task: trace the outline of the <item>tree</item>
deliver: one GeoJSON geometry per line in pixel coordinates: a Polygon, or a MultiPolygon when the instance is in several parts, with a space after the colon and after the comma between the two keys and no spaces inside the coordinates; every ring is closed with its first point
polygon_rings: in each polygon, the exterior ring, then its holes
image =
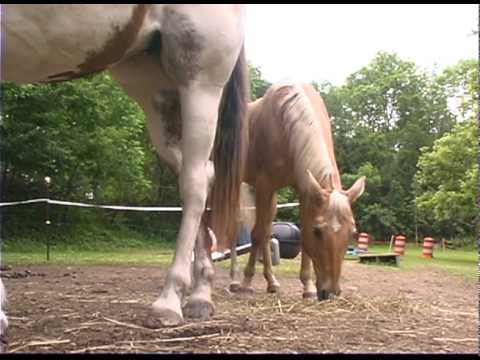
{"type": "Polygon", "coordinates": [[[51,191],[64,198],[84,200],[86,193],[94,193],[96,201],[132,201],[152,185],[145,177],[143,165],[146,151],[144,145],[145,119],[142,111],[111,79],[106,73],[95,77],[91,81],[85,80],[57,84],[19,85],[8,84],[4,86],[3,130],[7,180],[16,181],[20,191],[24,185],[41,192],[44,176],[52,177],[51,191]]]}
{"type": "Polygon", "coordinates": [[[249,68],[250,79],[251,91],[251,102],[263,96],[266,91],[272,84],[266,80],[262,77],[262,73],[259,67],[256,67],[250,63],[248,64],[249,68]]]}
{"type": "Polygon", "coordinates": [[[478,76],[479,64],[478,59],[470,59],[468,60],[462,60],[455,65],[447,68],[437,77],[436,81],[441,89],[451,100],[451,104],[454,108],[455,114],[461,122],[478,114],[479,74],[478,76]]]}
{"type": "MultiPolygon", "coordinates": [[[[146,201],[153,182],[146,175],[145,166],[146,154],[152,150],[145,143],[145,120],[143,112],[106,73],[89,79],[53,84],[17,85],[8,83],[3,85],[2,152],[4,164],[3,182],[5,186],[3,193],[7,201],[46,196],[44,177],[49,176],[52,180],[49,189],[51,197],[73,201],[85,201],[92,200],[97,203],[107,202],[132,204],[146,201]]],[[[66,213],[77,213],[63,208],[61,218],[65,219],[66,213]]]]}
{"type": "Polygon", "coordinates": [[[317,85],[324,98],[332,120],[338,165],[346,180],[345,186],[352,185],[347,182],[353,176],[359,176],[368,163],[380,176],[376,181],[376,188],[369,197],[361,198],[356,206],[359,210],[357,215],[360,226],[374,232],[375,238],[386,239],[394,232],[401,231],[409,235],[413,234],[414,214],[414,190],[412,186],[420,148],[431,145],[435,139],[451,129],[455,120],[448,108],[447,97],[441,85],[425,73],[419,70],[414,63],[400,59],[396,54],[379,52],[369,64],[348,77],[344,86],[334,87],[327,83],[317,85]]]}
{"type": "MultiPolygon", "coordinates": [[[[464,174],[463,194],[459,189],[444,191],[447,187],[429,183],[414,186],[419,156],[427,156],[435,140],[450,132],[457,121],[470,121],[478,112],[478,60],[466,60],[447,69],[437,76],[423,72],[412,62],[402,60],[395,54],[379,52],[371,62],[350,76],[343,86],[334,86],[328,82],[312,83],[325,100],[332,122],[337,159],[345,189],[360,175],[367,175],[366,192],[354,206],[359,230],[366,230],[377,239],[388,239],[391,234],[400,231],[412,236],[414,227],[415,199],[422,207],[420,218],[424,230],[430,221],[437,231],[470,231],[466,224],[471,222],[471,210],[463,210],[462,220],[452,228],[448,227],[446,210],[439,205],[454,200],[466,206],[470,203],[472,184],[477,170],[464,174]],[[462,198],[448,198],[453,192],[462,198]]],[[[53,180],[50,189],[52,197],[80,201],[90,200],[86,194],[93,194],[95,202],[176,205],[180,203],[176,176],[161,162],[149,141],[143,112],[106,73],[89,79],[49,85],[3,85],[2,141],[1,150],[5,165],[3,186],[8,186],[8,201],[45,196],[44,176],[50,176],[53,180]]],[[[159,223],[159,219],[166,219],[163,224],[176,222],[178,215],[130,214],[127,221],[143,230],[159,223]]],[[[249,63],[252,100],[261,97],[272,84],[262,77],[261,69],[249,63]]],[[[279,203],[299,201],[292,188],[279,190],[279,203]]],[[[279,218],[291,221],[298,221],[298,208],[279,210],[279,218]]],[[[127,216],[112,213],[111,220],[126,221],[127,216]]],[[[457,142],[449,140],[445,146],[456,150],[457,142]]],[[[44,221],[37,212],[37,222],[44,221]]]]}
{"type": "Polygon", "coordinates": [[[479,208],[476,205],[478,181],[478,130],[476,122],[472,119],[457,125],[452,132],[435,141],[432,150],[427,147],[422,149],[422,154],[418,163],[418,171],[416,177],[419,189],[417,200],[419,215],[424,227],[427,231],[434,231],[438,234],[444,232],[451,234],[464,234],[473,235],[479,208]]]}

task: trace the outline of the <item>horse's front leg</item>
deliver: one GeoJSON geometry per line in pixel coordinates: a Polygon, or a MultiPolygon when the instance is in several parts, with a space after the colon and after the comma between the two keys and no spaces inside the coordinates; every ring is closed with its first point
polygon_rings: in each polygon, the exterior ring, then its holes
{"type": "Polygon", "coordinates": [[[187,317],[201,319],[207,319],[213,315],[215,307],[211,299],[214,271],[213,264],[211,258],[211,252],[212,240],[208,232],[205,217],[204,215],[201,222],[195,245],[194,276],[194,284],[192,292],[188,301],[183,310],[184,315],[187,317]]]}
{"type": "Polygon", "coordinates": [[[179,188],[183,204],[183,215],[177,241],[173,263],[168,272],[165,285],[159,298],[154,302],[145,324],[150,327],[167,326],[174,326],[183,322],[181,306],[185,292],[191,283],[191,257],[206,202],[209,182],[213,180],[213,170],[209,158],[213,145],[216,129],[219,103],[222,92],[222,88],[218,86],[210,86],[193,83],[186,87],[179,88],[182,119],[182,137],[181,141],[182,163],[179,178],[179,188]]]}
{"type": "Polygon", "coordinates": [[[302,246],[301,257],[301,262],[300,279],[303,285],[303,295],[302,293],[303,298],[313,298],[317,296],[317,290],[315,285],[312,279],[312,262],[311,258],[307,255],[305,251],[302,246]]]}

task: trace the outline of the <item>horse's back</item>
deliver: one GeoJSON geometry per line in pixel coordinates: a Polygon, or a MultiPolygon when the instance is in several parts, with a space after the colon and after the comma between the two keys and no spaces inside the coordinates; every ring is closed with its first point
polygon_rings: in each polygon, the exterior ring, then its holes
{"type": "MultiPolygon", "coordinates": [[[[161,51],[164,55],[158,64],[165,67],[166,72],[183,76],[197,70],[195,66],[199,61],[210,70],[208,76],[219,73],[218,78],[225,78],[224,69],[216,63],[219,58],[225,58],[224,54],[236,51],[243,39],[244,8],[238,5],[160,4],[88,4],[23,5],[9,4],[3,6],[5,22],[3,27],[6,46],[3,54],[2,79],[22,83],[63,80],[78,78],[110,68],[111,66],[140,53],[158,55],[161,51]],[[155,38],[155,33],[162,35],[155,38]]],[[[234,66],[234,62],[225,67],[229,69],[234,66]]]]}
{"type": "Polygon", "coordinates": [[[73,78],[100,71],[119,60],[135,45],[140,31],[145,25],[149,5],[142,4],[132,5],[96,5],[62,4],[51,5],[39,4],[28,5],[8,4],[3,6],[5,17],[4,30],[5,52],[3,56],[2,79],[21,83],[73,78]]]}
{"type": "Polygon", "coordinates": [[[290,82],[281,82],[273,85],[267,90],[263,97],[249,104],[248,112],[249,124],[249,145],[246,176],[246,181],[250,184],[254,186],[259,177],[262,176],[269,179],[273,187],[280,188],[291,184],[293,180],[291,169],[292,165],[288,145],[287,147],[288,139],[285,130],[285,125],[282,120],[285,101],[292,90],[290,82]]]}
{"type": "Polygon", "coordinates": [[[305,162],[299,160],[299,155],[306,149],[302,144],[310,143],[314,136],[314,141],[319,147],[321,142],[323,151],[314,153],[324,158],[323,154],[328,153],[327,157],[334,168],[334,181],[340,186],[340,180],[334,152],[334,144],[329,115],[322,97],[310,84],[289,80],[283,80],[274,84],[269,88],[261,99],[249,105],[250,138],[249,163],[249,173],[254,174],[258,172],[268,172],[278,184],[287,185],[293,185],[295,182],[293,169],[298,167],[299,162],[305,162]],[[282,181],[282,177],[289,180],[282,181]]]}

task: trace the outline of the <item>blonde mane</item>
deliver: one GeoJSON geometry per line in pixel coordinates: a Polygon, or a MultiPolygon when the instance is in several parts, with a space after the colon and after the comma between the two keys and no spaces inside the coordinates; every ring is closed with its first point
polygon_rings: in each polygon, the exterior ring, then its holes
{"type": "Polygon", "coordinates": [[[329,189],[333,189],[333,178],[335,171],[335,167],[332,163],[324,137],[321,126],[314,109],[300,84],[294,82],[284,81],[273,86],[268,90],[264,97],[265,101],[271,101],[275,104],[275,108],[279,112],[278,116],[280,124],[283,130],[292,161],[294,165],[295,177],[302,192],[305,188],[306,171],[308,168],[322,186],[329,189]]]}
{"type": "Polygon", "coordinates": [[[326,134],[321,125],[320,121],[329,121],[328,117],[325,119],[319,118],[313,107],[309,98],[300,84],[288,81],[284,81],[271,87],[264,98],[267,102],[270,96],[279,112],[279,118],[285,137],[294,168],[295,178],[300,191],[304,194],[308,189],[308,180],[306,170],[308,169],[323,188],[332,191],[329,200],[329,223],[336,233],[341,227],[341,223],[351,217],[351,208],[348,198],[342,191],[340,182],[335,182],[334,178],[339,176],[336,164],[330,155],[326,137],[332,134],[326,134]]]}

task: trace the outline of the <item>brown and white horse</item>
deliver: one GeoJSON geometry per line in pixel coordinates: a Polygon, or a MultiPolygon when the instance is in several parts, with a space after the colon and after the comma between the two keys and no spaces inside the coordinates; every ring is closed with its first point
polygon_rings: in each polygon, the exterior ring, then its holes
{"type": "Polygon", "coordinates": [[[277,292],[280,286],[272,272],[269,240],[276,211],[276,191],[287,186],[293,186],[299,195],[300,205],[302,249],[302,257],[300,278],[304,286],[303,297],[317,296],[321,300],[340,293],[339,281],[343,259],[349,241],[356,230],[351,205],[364,191],[365,177],[359,178],[349,190],[343,191],[335,156],[330,121],[326,108],[321,97],[311,85],[285,81],[270,87],[262,98],[250,103],[248,108],[249,130],[249,144],[244,181],[255,188],[256,221],[252,233],[252,245],[247,266],[244,271],[244,278],[241,284],[234,248],[232,245],[231,290],[251,290],[251,282],[254,275],[257,251],[263,251],[264,276],[267,282],[267,292],[277,292]],[[316,277],[316,288],[312,280],[312,259],[316,277]]]}
{"type": "MultiPolygon", "coordinates": [[[[202,217],[209,192],[213,210],[213,229],[221,240],[233,237],[219,235],[233,232],[238,212],[242,157],[244,146],[243,126],[248,98],[248,74],[243,46],[244,36],[245,9],[238,5],[199,5],[128,4],[86,5],[72,4],[50,5],[37,4],[33,5],[3,5],[2,42],[2,80],[24,83],[62,81],[78,78],[108,69],[129,95],[139,103],[147,115],[150,137],[161,159],[179,175],[179,187],[183,203],[183,216],[177,240],[174,260],[168,272],[165,285],[159,298],[154,302],[146,319],[147,326],[154,327],[181,324],[184,315],[199,318],[208,318],[214,309],[211,297],[211,286],[213,271],[210,254],[211,240],[202,217]],[[182,312],[182,299],[191,281],[191,252],[195,250],[194,281],[192,293],[182,312]]],[[[220,250],[230,244],[219,244],[220,250]]]]}

